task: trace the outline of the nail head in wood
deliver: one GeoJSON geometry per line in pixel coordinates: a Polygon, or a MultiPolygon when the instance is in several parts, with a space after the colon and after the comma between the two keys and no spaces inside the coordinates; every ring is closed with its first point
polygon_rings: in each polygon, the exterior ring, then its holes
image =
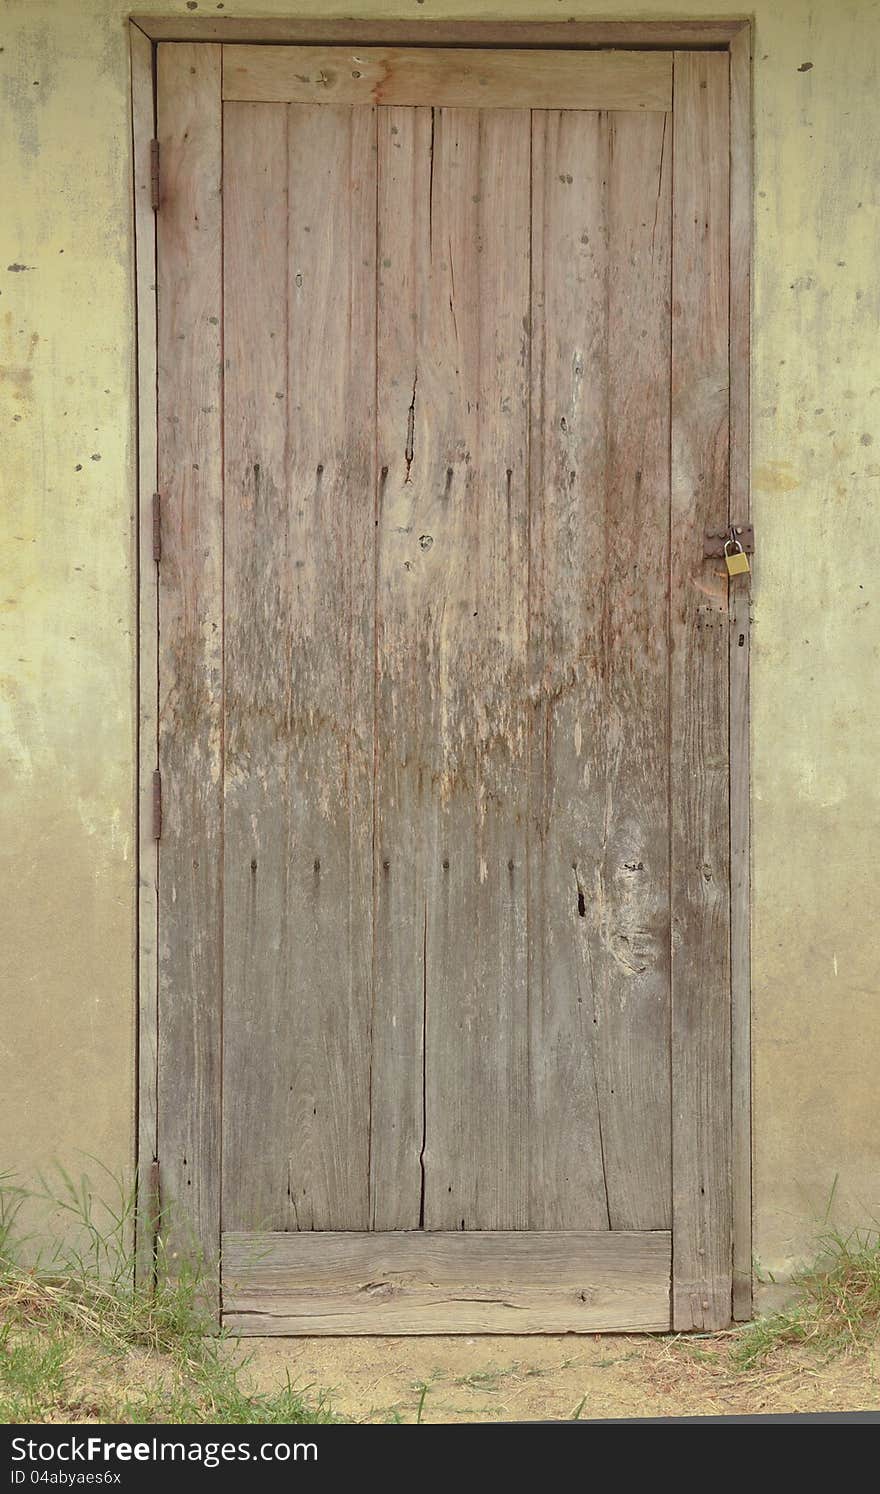
{"type": "MultiPolygon", "coordinates": [[[[722,559],[725,553],[724,546],[731,536],[730,527],[723,529],[706,530],[704,536],[703,555],[705,559],[722,559]]],[[[750,524],[733,526],[733,531],[744,553],[749,554],[754,553],[754,527],[750,524]]]]}

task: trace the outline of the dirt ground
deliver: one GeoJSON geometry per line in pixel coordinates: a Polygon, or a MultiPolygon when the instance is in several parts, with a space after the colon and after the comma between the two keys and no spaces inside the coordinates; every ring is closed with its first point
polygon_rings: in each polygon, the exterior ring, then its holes
{"type": "Polygon", "coordinates": [[[824,1365],[814,1352],[798,1349],[778,1350],[762,1367],[739,1371],[730,1362],[731,1340],[728,1336],[671,1338],[599,1335],[542,1337],[299,1339],[251,1339],[244,1346],[253,1357],[242,1379],[260,1391],[276,1389],[288,1374],[298,1388],[309,1386],[328,1391],[334,1411],[360,1422],[500,1422],[656,1415],[879,1409],[880,1405],[880,1347],[852,1353],[824,1365]]]}

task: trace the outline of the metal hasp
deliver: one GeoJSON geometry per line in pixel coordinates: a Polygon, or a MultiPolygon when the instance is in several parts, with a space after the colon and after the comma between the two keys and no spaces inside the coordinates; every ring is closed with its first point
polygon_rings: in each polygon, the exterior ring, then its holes
{"type": "Polygon", "coordinates": [[[734,537],[746,554],[754,554],[754,526],[750,524],[729,526],[723,529],[704,531],[703,559],[723,559],[725,555],[725,545],[734,537]]]}

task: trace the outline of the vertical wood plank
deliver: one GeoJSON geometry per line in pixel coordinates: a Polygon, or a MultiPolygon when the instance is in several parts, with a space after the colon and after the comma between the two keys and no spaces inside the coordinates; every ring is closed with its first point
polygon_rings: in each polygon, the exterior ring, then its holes
{"type": "Polygon", "coordinates": [[[226,169],[230,219],[227,247],[229,393],[227,403],[227,732],[226,1065],[224,1217],[234,1229],[267,1219],[284,1229],[368,1228],[373,721],[375,208],[375,111],[300,105],[288,109],[286,141],[281,134],[282,109],[269,120],[229,114],[226,169]],[[269,1065],[253,1064],[254,1045],[269,1065]]]}
{"type": "MultiPolygon", "coordinates": [[[[592,943],[591,966],[596,984],[597,1073],[610,1228],[667,1228],[671,1221],[671,1187],[668,808],[669,798],[668,634],[671,161],[672,116],[620,113],[607,120],[608,264],[607,298],[608,358],[604,509],[606,562],[600,654],[602,716],[584,724],[596,783],[588,787],[601,800],[602,844],[587,901],[586,936],[592,943]]],[[[597,584],[586,557],[583,586],[597,584]]]]}
{"type": "Polygon", "coordinates": [[[445,567],[449,551],[441,531],[449,505],[446,484],[462,478],[463,450],[438,488],[432,452],[448,447],[447,384],[442,377],[433,381],[421,355],[421,330],[428,298],[431,223],[430,190],[433,114],[431,108],[389,108],[378,111],[378,272],[376,422],[378,467],[376,593],[376,714],[373,1023],[371,1091],[371,1229],[414,1229],[423,1222],[424,1070],[427,884],[437,847],[430,841],[431,747],[439,725],[438,702],[426,683],[436,678],[437,625],[443,608],[435,604],[437,556],[445,567]],[[431,546],[419,544],[422,535],[433,537],[431,546]]]}
{"type": "Polygon", "coordinates": [[[296,578],[291,645],[293,663],[289,798],[290,891],[295,931],[289,975],[291,999],[289,1136],[292,1228],[369,1227],[369,1096],[371,998],[374,724],[376,115],[373,109],[290,106],[290,208],[288,441],[291,507],[291,556],[296,578]]]}
{"type": "Polygon", "coordinates": [[[528,532],[528,383],[530,118],[527,112],[437,109],[433,139],[429,306],[421,330],[420,367],[425,370],[428,420],[445,385],[441,442],[416,452],[428,491],[446,494],[440,521],[431,531],[436,629],[436,676],[425,683],[440,705],[431,773],[434,863],[427,881],[425,1167],[424,1224],[429,1230],[524,1228],[527,1222],[528,1010],[526,918],[528,532]]]}
{"type": "Polygon", "coordinates": [[[142,1285],[152,1275],[155,1227],[152,1170],[157,1155],[158,933],[158,846],[153,834],[152,780],[158,761],[158,576],[152,548],[153,498],[157,483],[156,223],[151,200],[150,143],[155,133],[153,46],[140,28],[130,26],[130,39],[137,330],[138,508],[137,534],[138,570],[138,890],[137,894],[138,1084],[136,1275],[142,1285]]]}
{"type": "Polygon", "coordinates": [[[529,902],[530,1226],[535,1229],[609,1228],[597,1076],[599,1016],[586,913],[595,904],[596,848],[602,844],[604,815],[601,648],[606,552],[605,506],[608,361],[607,321],[608,233],[606,193],[607,139],[602,115],[538,110],[533,114],[531,376],[530,672],[533,707],[530,738],[529,902]]]}
{"type": "Polygon", "coordinates": [[[166,1246],[172,1267],[185,1254],[198,1252],[210,1272],[216,1267],[220,1221],[220,1103],[222,812],[222,578],[221,157],[220,46],[175,43],[158,47],[158,133],[162,173],[162,195],[158,223],[159,486],[163,496],[163,553],[160,593],[160,675],[159,756],[163,787],[163,833],[159,862],[159,1150],[164,1204],[171,1210],[166,1246]]]}
{"type": "Polygon", "coordinates": [[[670,143],[667,120],[623,113],[613,116],[537,115],[535,143],[532,562],[534,674],[539,690],[531,781],[542,793],[533,852],[532,1014],[534,1222],[550,1227],[664,1227],[670,1214],[667,670],[670,143]]]}
{"type": "Polygon", "coordinates": [[[726,572],[702,560],[703,531],[727,523],[729,464],[729,119],[728,62],[725,54],[681,53],[675,57],[674,100],[671,592],[671,808],[673,1163],[673,1321],[676,1329],[724,1327],[731,1316],[731,1146],[728,697],[728,625],[726,572]]]}
{"type": "MultiPolygon", "coordinates": [[[[733,1319],[747,1321],[752,1315],[751,1091],[750,954],[750,762],[749,731],[750,584],[747,577],[730,583],[730,764],[732,1069],[733,1319]]],[[[750,515],[750,335],[752,199],[751,28],[746,24],[730,44],[730,67],[730,519],[737,524],[748,522],[750,515]]]]}
{"type": "Polygon", "coordinates": [[[288,755],[293,677],[290,523],[287,462],[288,268],[288,119],[285,105],[225,104],[224,109],[224,579],[225,629],[223,1153],[223,1228],[247,1227],[243,1221],[272,1220],[275,1228],[289,1225],[288,1181],[290,1048],[296,1039],[297,1003],[309,997],[291,988],[290,947],[298,910],[291,906],[288,755]]]}

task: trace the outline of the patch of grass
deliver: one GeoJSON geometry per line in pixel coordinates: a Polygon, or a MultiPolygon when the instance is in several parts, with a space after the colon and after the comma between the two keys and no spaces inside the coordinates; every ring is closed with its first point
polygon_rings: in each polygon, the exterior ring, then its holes
{"type": "Polygon", "coordinates": [[[684,1340],[680,1346],[681,1350],[693,1363],[715,1363],[718,1358],[718,1352],[699,1347],[684,1340]]]}
{"type": "Polygon", "coordinates": [[[204,1284],[196,1270],[172,1280],[158,1262],[157,1280],[143,1287],[137,1285],[129,1247],[134,1197],[121,1187],[100,1200],[86,1178],[76,1181],[59,1169],[56,1187],[45,1183],[31,1194],[0,1177],[0,1423],[15,1424],[66,1421],[195,1424],[323,1424],[338,1420],[323,1393],[287,1383],[277,1391],[262,1394],[245,1388],[241,1379],[249,1361],[234,1341],[216,1332],[202,1305],[204,1284]],[[61,1216],[68,1227],[60,1241],[34,1257],[17,1225],[24,1203],[39,1202],[61,1216]]]}
{"type": "Polygon", "coordinates": [[[184,1425],[203,1423],[211,1424],[278,1425],[327,1424],[340,1421],[322,1394],[310,1397],[310,1387],[296,1389],[289,1380],[277,1391],[261,1393],[244,1389],[240,1383],[241,1363],[230,1364],[215,1354],[199,1365],[190,1367],[185,1374],[179,1374],[146,1396],[140,1393],[124,1402],[122,1419],[127,1423],[143,1424],[161,1422],[184,1425]]]}
{"type": "Polygon", "coordinates": [[[20,1240],[20,1232],[18,1228],[18,1217],[26,1195],[22,1189],[15,1185],[12,1174],[5,1172],[0,1174],[0,1261],[6,1256],[20,1240]]]}
{"type": "Polygon", "coordinates": [[[39,1420],[41,1409],[48,1401],[59,1401],[64,1387],[64,1368],[66,1349],[64,1341],[53,1338],[43,1344],[34,1337],[13,1335],[7,1323],[0,1332],[0,1420],[8,1424],[32,1423],[39,1420]]]}
{"type": "MultiPolygon", "coordinates": [[[[597,1359],[593,1362],[595,1368],[609,1368],[625,1363],[638,1357],[636,1351],[631,1351],[612,1357],[608,1357],[597,1359]]],[[[566,1368],[575,1361],[565,1361],[560,1368],[566,1368]]]]}
{"type": "Polygon", "coordinates": [[[862,1230],[845,1235],[829,1229],[819,1238],[820,1254],[814,1265],[800,1273],[794,1280],[798,1295],[789,1307],[750,1322],[738,1334],[732,1350],[732,1361],[738,1369],[750,1369],[762,1363],[778,1349],[788,1346],[807,1346],[827,1359],[874,1341],[880,1328],[880,1233],[862,1230]]]}
{"type": "Polygon", "coordinates": [[[494,1368],[473,1372],[453,1379],[453,1385],[475,1390],[493,1391],[498,1389],[503,1379],[518,1372],[519,1366],[515,1365],[506,1369],[494,1368]]]}

